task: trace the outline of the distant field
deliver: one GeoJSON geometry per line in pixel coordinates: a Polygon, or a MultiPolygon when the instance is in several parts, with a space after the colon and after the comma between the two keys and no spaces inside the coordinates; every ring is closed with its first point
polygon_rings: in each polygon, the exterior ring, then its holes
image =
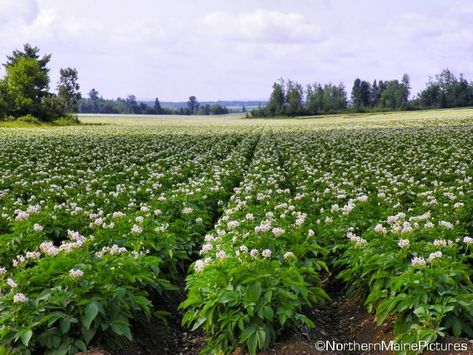
{"type": "Polygon", "coordinates": [[[318,341],[370,343],[395,340],[403,343],[432,342],[446,339],[472,348],[473,328],[473,108],[375,114],[332,115],[291,119],[247,119],[242,115],[210,116],[80,116],[83,126],[0,127],[0,353],[37,354],[72,354],[99,346],[115,354],[195,354],[203,348],[207,354],[256,353],[269,348],[269,354],[313,353],[318,341]]]}
{"type": "Polygon", "coordinates": [[[96,123],[126,126],[192,127],[197,126],[201,127],[222,126],[230,127],[259,126],[263,122],[274,127],[305,127],[326,129],[337,128],[353,128],[399,126],[449,124],[471,124],[473,120],[473,108],[466,109],[447,109],[416,111],[389,112],[385,113],[353,114],[326,115],[295,118],[267,119],[247,119],[244,114],[233,114],[218,116],[193,116],[163,115],[152,116],[136,115],[79,115],[80,120],[85,123],[96,123]]]}

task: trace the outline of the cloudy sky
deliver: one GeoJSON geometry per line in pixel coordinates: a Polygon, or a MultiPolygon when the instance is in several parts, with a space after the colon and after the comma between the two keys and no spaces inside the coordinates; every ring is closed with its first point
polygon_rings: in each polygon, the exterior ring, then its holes
{"type": "Polygon", "coordinates": [[[473,80],[473,1],[465,0],[357,0],[197,0],[0,0],[0,62],[14,49],[27,42],[40,47],[42,53],[52,53],[51,72],[54,86],[59,68],[70,66],[78,68],[83,94],[95,87],[105,98],[134,94],[139,98],[153,98],[157,96],[162,100],[186,100],[189,95],[195,95],[201,100],[232,99],[259,99],[268,97],[272,83],[279,77],[290,78],[305,84],[313,81],[337,83],[343,81],[349,90],[356,76],[366,80],[400,78],[405,71],[410,74],[414,91],[421,89],[429,76],[447,67],[473,80]]]}

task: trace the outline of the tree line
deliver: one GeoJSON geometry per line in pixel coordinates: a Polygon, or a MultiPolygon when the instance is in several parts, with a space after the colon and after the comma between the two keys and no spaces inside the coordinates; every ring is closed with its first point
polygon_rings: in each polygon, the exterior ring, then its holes
{"type": "Polygon", "coordinates": [[[50,71],[48,67],[51,58],[51,54],[41,56],[39,48],[26,43],[21,50],[14,50],[3,65],[6,71],[5,76],[0,79],[0,120],[13,120],[18,119],[29,120],[54,121],[60,118],[73,118],[72,113],[106,113],[129,114],[154,114],[209,115],[225,114],[229,113],[229,109],[219,104],[200,104],[195,96],[190,96],[186,106],[175,109],[163,108],[157,97],[151,105],[143,102],[138,102],[134,95],[128,95],[125,99],[119,98],[115,100],[104,99],[95,88],[90,91],[87,98],[82,98],[78,81],[78,71],[74,68],[66,68],[60,69],[60,77],[56,87],[57,93],[50,92],[50,71]]]}
{"type": "Polygon", "coordinates": [[[0,79],[0,120],[23,118],[38,119],[44,121],[54,121],[60,118],[69,117],[71,113],[76,112],[78,103],[81,97],[78,81],[78,71],[74,68],[66,68],[60,69],[60,77],[56,87],[57,94],[49,92],[50,81],[48,64],[51,58],[51,54],[40,56],[38,48],[25,43],[22,50],[14,50],[3,65],[6,71],[5,76],[0,79]]]}
{"type": "MultiPolygon", "coordinates": [[[[51,54],[41,56],[37,47],[25,44],[22,50],[14,50],[3,65],[6,71],[5,77],[0,78],[0,120],[15,119],[22,117],[34,117],[43,121],[53,121],[63,117],[70,117],[75,112],[89,113],[144,114],[215,115],[229,113],[229,109],[219,104],[200,104],[195,96],[190,96],[185,106],[174,108],[163,107],[157,97],[152,103],[138,102],[134,94],[114,100],[104,99],[96,89],[91,89],[86,98],[82,98],[78,81],[78,71],[74,68],[60,68],[60,77],[56,86],[57,94],[50,92],[50,79],[48,65],[51,59],[51,54]]],[[[358,78],[354,81],[349,99],[344,84],[323,84],[316,82],[305,87],[294,81],[281,79],[273,84],[272,91],[268,103],[253,110],[247,115],[253,117],[264,117],[314,115],[347,112],[363,112],[458,107],[473,106],[473,82],[466,79],[461,74],[457,76],[447,68],[440,73],[431,77],[422,91],[410,99],[411,88],[409,74],[404,74],[400,80],[375,80],[371,83],[358,78]]]]}
{"type": "Polygon", "coordinates": [[[465,79],[463,75],[456,76],[453,72],[446,68],[442,72],[430,78],[425,88],[413,98],[410,99],[411,88],[409,74],[404,74],[400,80],[375,80],[371,83],[358,78],[354,81],[349,101],[343,82],[337,85],[315,83],[307,85],[305,90],[301,84],[291,80],[286,81],[281,79],[273,84],[272,92],[267,105],[251,111],[251,117],[265,117],[314,115],[347,112],[366,112],[460,107],[473,106],[473,82],[465,79]]]}
{"type": "Polygon", "coordinates": [[[88,93],[88,97],[80,100],[78,107],[80,113],[127,114],[140,114],[163,115],[212,115],[229,114],[229,109],[217,103],[212,105],[206,104],[200,104],[195,96],[190,96],[188,101],[186,107],[180,107],[176,109],[162,107],[158,98],[155,99],[152,105],[142,102],[138,102],[135,95],[129,95],[125,98],[109,99],[104,99],[95,88],[88,93]]]}

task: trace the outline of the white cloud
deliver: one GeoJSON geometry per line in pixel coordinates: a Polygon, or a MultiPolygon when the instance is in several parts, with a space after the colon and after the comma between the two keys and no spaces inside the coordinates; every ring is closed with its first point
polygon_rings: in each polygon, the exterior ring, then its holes
{"type": "Polygon", "coordinates": [[[401,35],[409,39],[419,39],[426,37],[439,36],[446,32],[455,31],[458,27],[459,23],[455,17],[445,16],[438,16],[434,17],[421,13],[409,12],[411,13],[405,13],[401,15],[388,26],[392,31],[401,35]]]}
{"type": "Polygon", "coordinates": [[[251,97],[267,97],[273,81],[280,77],[291,78],[305,83],[310,81],[333,82],[344,81],[349,89],[356,76],[366,80],[400,78],[405,71],[411,74],[414,92],[423,86],[428,77],[446,66],[473,79],[473,62],[469,59],[473,50],[473,0],[433,0],[428,2],[407,0],[387,1],[365,0],[356,1],[344,0],[242,0],[238,1],[202,0],[192,2],[185,0],[120,0],[118,4],[108,0],[0,0],[0,62],[13,50],[28,42],[40,48],[42,53],[52,53],[51,67],[52,83],[60,67],[75,66],[79,71],[81,86],[85,93],[94,86],[106,97],[115,97],[133,93],[140,97],[159,97],[164,100],[185,98],[192,94],[201,99],[251,97]]]}
{"type": "Polygon", "coordinates": [[[206,16],[203,21],[209,28],[212,34],[228,40],[247,42],[282,43],[307,42],[311,42],[319,40],[321,31],[319,27],[311,23],[300,14],[296,13],[286,13],[261,9],[255,11],[236,14],[237,15],[219,11],[210,13],[206,16]]]}
{"type": "Polygon", "coordinates": [[[0,0],[0,28],[5,27],[14,23],[30,23],[35,19],[38,14],[39,10],[38,6],[35,0],[0,0]]]}

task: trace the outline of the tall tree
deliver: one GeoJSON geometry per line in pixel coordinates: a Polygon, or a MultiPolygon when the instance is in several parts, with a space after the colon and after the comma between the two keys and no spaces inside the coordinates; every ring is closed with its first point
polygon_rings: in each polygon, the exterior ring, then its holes
{"type": "Polygon", "coordinates": [[[430,108],[441,107],[440,104],[441,100],[440,98],[442,94],[440,86],[430,77],[426,85],[425,89],[422,90],[419,95],[419,100],[421,107],[430,108]]]}
{"type": "Polygon", "coordinates": [[[404,87],[404,91],[402,99],[403,103],[403,107],[407,107],[408,102],[411,88],[410,83],[410,78],[408,74],[406,73],[402,76],[401,82],[404,87]]]}
{"type": "Polygon", "coordinates": [[[58,99],[63,108],[63,113],[66,114],[74,112],[77,112],[79,99],[81,99],[80,86],[78,82],[78,73],[77,69],[73,68],[67,68],[63,69],[60,69],[60,77],[57,88],[58,92],[58,99]]]}
{"type": "Polygon", "coordinates": [[[405,85],[396,80],[385,81],[386,88],[383,90],[380,101],[383,108],[394,110],[398,109],[402,109],[406,107],[405,105],[406,103],[405,99],[406,95],[406,89],[405,85]]]}
{"type": "Polygon", "coordinates": [[[370,106],[370,93],[371,87],[370,83],[366,81],[362,81],[360,86],[361,102],[362,106],[365,107],[365,108],[370,106]]]}
{"type": "Polygon", "coordinates": [[[450,86],[454,85],[457,81],[457,79],[455,75],[450,69],[446,68],[441,73],[436,75],[436,80],[438,84],[442,90],[445,90],[450,86]]]}
{"type": "Polygon", "coordinates": [[[295,116],[303,114],[303,103],[302,105],[303,97],[303,90],[302,86],[298,83],[290,80],[287,81],[286,88],[286,108],[285,110],[287,115],[291,116],[295,116]]]}
{"type": "Polygon", "coordinates": [[[285,99],[284,86],[284,82],[281,78],[278,82],[273,83],[273,90],[270,97],[269,101],[267,105],[267,109],[270,116],[278,116],[286,114],[285,113],[284,107],[285,99]]]}
{"type": "Polygon", "coordinates": [[[48,75],[50,69],[46,66],[49,64],[51,58],[51,54],[45,55],[40,58],[39,51],[40,51],[38,47],[34,47],[28,43],[23,45],[23,50],[14,50],[11,56],[7,56],[7,61],[4,65],[5,67],[15,65],[20,58],[26,58],[31,59],[37,62],[41,71],[48,75]]]}
{"type": "Polygon", "coordinates": [[[12,110],[15,116],[19,116],[29,114],[39,117],[41,116],[41,100],[48,95],[49,75],[41,67],[37,60],[24,56],[22,56],[5,65],[7,74],[5,78],[9,91],[14,99],[12,110]]]}
{"type": "Polygon", "coordinates": [[[195,114],[199,108],[199,102],[198,102],[196,97],[194,96],[190,96],[188,101],[187,103],[187,107],[190,113],[191,114],[195,114]]]}
{"type": "Polygon", "coordinates": [[[370,106],[370,84],[365,81],[361,81],[358,77],[354,82],[351,94],[352,104],[357,111],[363,108],[370,106]]]}
{"type": "Polygon", "coordinates": [[[94,88],[93,88],[89,91],[88,95],[89,99],[93,101],[95,101],[99,100],[100,96],[99,92],[94,88]]]}
{"type": "Polygon", "coordinates": [[[330,83],[325,85],[324,84],[323,92],[322,109],[324,113],[337,113],[346,110],[347,106],[347,94],[343,83],[336,85],[330,83]]]}
{"type": "Polygon", "coordinates": [[[79,105],[79,111],[82,112],[88,112],[99,113],[100,111],[99,107],[100,93],[94,88],[93,88],[89,91],[88,96],[88,100],[81,100],[81,101],[79,105]]]}
{"type": "Polygon", "coordinates": [[[387,86],[387,82],[382,80],[379,80],[378,84],[379,90],[379,99],[381,99],[381,97],[384,91],[386,90],[387,86]]]}
{"type": "Polygon", "coordinates": [[[361,80],[358,78],[354,81],[351,93],[351,98],[353,107],[357,110],[362,106],[361,91],[361,80]]]}
{"type": "Polygon", "coordinates": [[[305,110],[307,114],[312,115],[316,115],[322,112],[323,106],[323,89],[320,83],[315,83],[307,85],[306,90],[306,95],[305,110]]]}
{"type": "Polygon", "coordinates": [[[153,107],[155,112],[155,113],[159,115],[163,113],[163,110],[159,100],[158,97],[156,97],[154,103],[153,107]]]}
{"type": "Polygon", "coordinates": [[[131,94],[127,96],[125,100],[125,112],[128,113],[137,114],[139,110],[138,104],[136,98],[136,96],[132,94],[131,94]]]}
{"type": "Polygon", "coordinates": [[[463,76],[462,74],[457,78],[454,73],[448,69],[444,69],[441,73],[437,74],[434,79],[431,77],[427,83],[425,88],[420,93],[418,97],[419,104],[423,107],[440,107],[444,108],[449,107],[459,107],[473,105],[473,83],[469,83],[463,76]]]}
{"type": "Polygon", "coordinates": [[[380,100],[381,94],[381,92],[376,80],[374,80],[372,86],[371,84],[370,97],[370,105],[374,107],[378,105],[380,100]]]}
{"type": "Polygon", "coordinates": [[[11,108],[11,100],[10,93],[8,89],[8,86],[5,80],[0,80],[0,120],[10,114],[11,108]]]}
{"type": "Polygon", "coordinates": [[[49,89],[49,70],[47,66],[51,58],[51,54],[40,57],[39,52],[39,48],[31,46],[30,44],[25,44],[22,50],[14,50],[11,56],[7,56],[7,61],[4,65],[7,73],[5,80],[13,101],[11,109],[12,114],[16,116],[31,114],[41,118],[41,101],[48,95],[49,89]]]}

